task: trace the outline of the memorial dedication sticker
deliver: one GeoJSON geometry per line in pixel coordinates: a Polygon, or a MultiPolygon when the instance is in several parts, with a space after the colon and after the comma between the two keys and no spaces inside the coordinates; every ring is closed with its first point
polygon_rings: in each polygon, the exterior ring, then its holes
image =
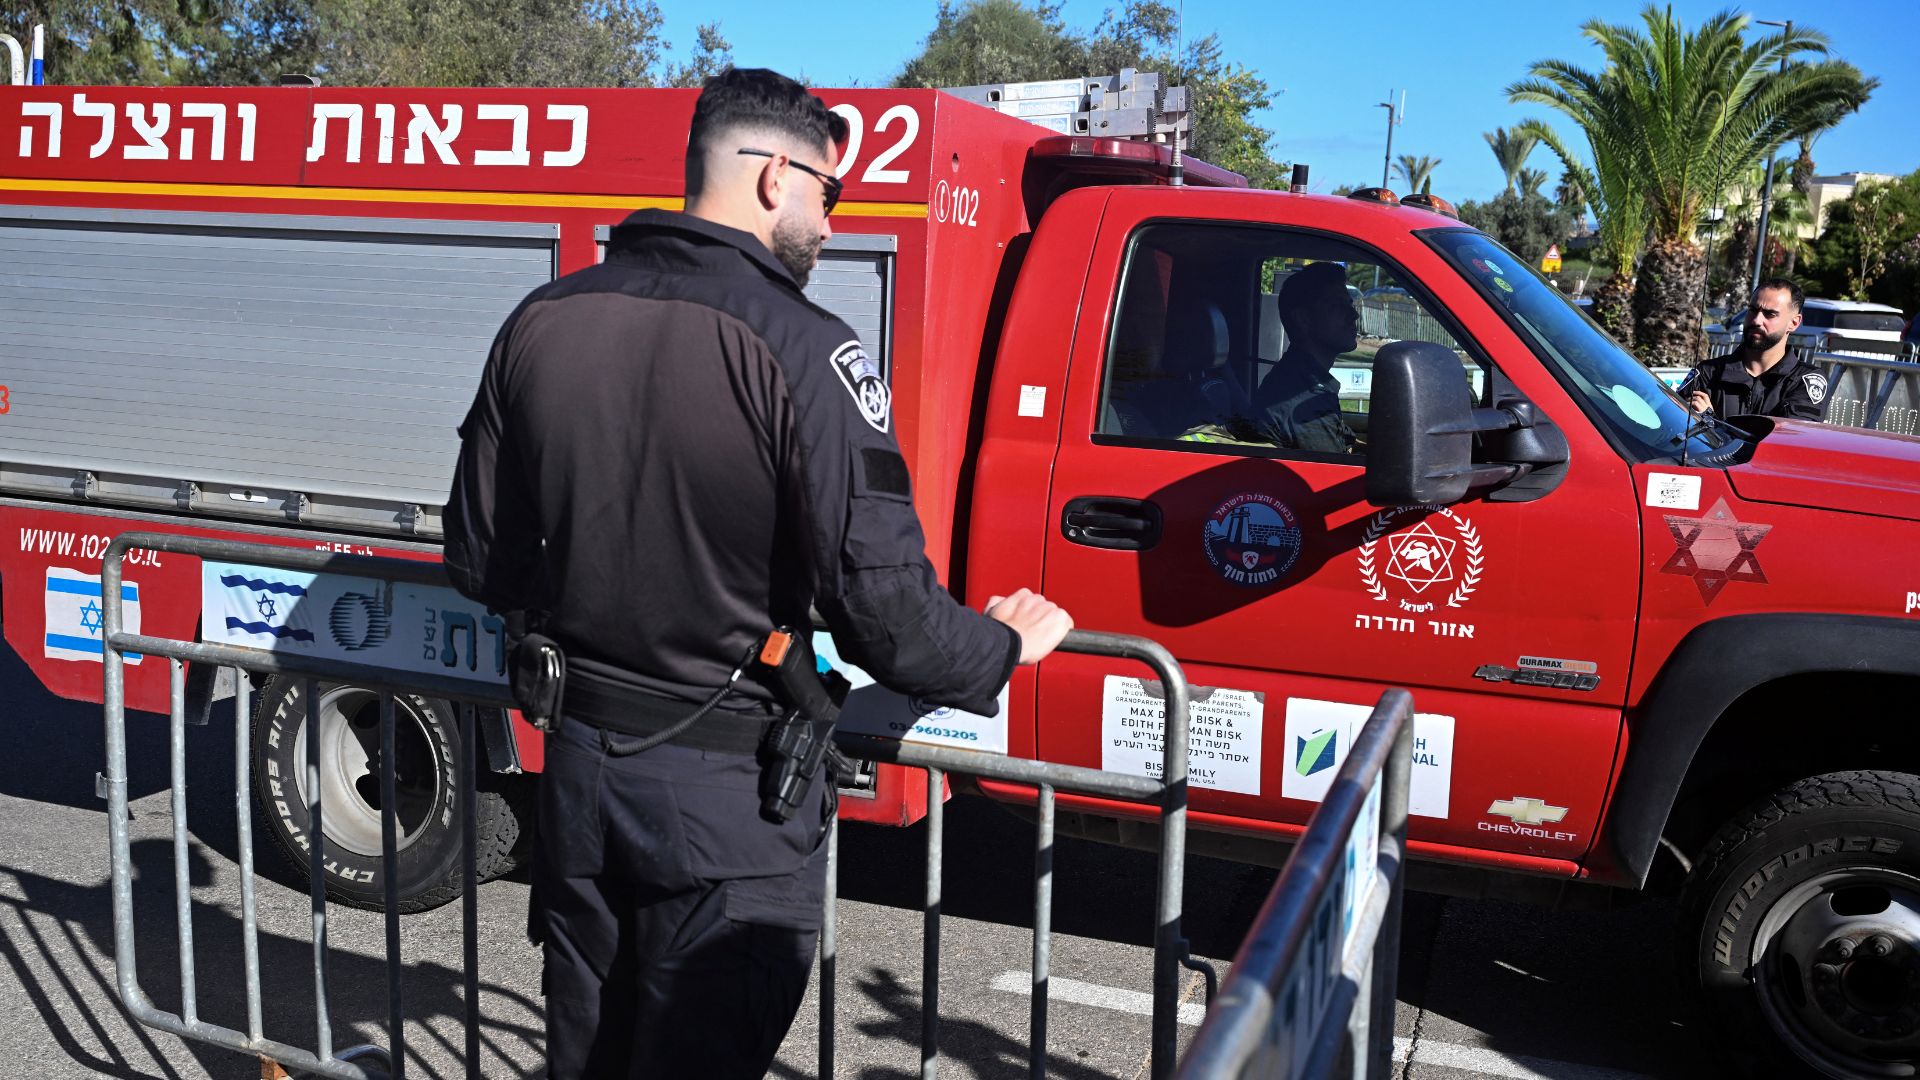
{"type": "MultiPolygon", "coordinates": [[[[1189,719],[1189,781],[1192,786],[1259,796],[1265,695],[1259,692],[1192,686],[1189,719]]],[[[1165,699],[1158,680],[1108,675],[1105,680],[1102,707],[1102,769],[1159,778],[1164,761],[1165,699]]]]}

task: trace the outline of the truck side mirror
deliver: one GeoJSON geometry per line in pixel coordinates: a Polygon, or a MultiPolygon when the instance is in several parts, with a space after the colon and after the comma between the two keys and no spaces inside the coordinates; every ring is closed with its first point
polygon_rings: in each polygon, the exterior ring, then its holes
{"type": "Polygon", "coordinates": [[[1365,480],[1367,501],[1376,506],[1448,505],[1464,498],[1474,477],[1471,463],[1474,407],[1459,357],[1450,349],[1428,341],[1400,341],[1382,347],[1374,359],[1365,480]]]}

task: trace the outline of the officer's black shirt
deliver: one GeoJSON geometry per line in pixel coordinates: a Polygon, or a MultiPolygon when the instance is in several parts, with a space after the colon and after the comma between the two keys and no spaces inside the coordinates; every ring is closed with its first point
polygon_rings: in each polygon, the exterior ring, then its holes
{"type": "MultiPolygon", "coordinates": [[[[461,428],[462,450],[446,513],[445,565],[458,589],[496,609],[550,612],[547,628],[579,667],[658,695],[695,703],[722,684],[750,644],[776,625],[806,626],[810,603],[828,620],[841,655],[895,690],[988,715],[1019,654],[1018,634],[957,603],[935,578],[911,498],[908,471],[892,430],[888,388],[845,323],[807,301],[787,270],[752,235],[679,213],[649,210],[633,214],[613,232],[606,261],[536,289],[508,319],[495,340],[474,405],[461,428]]],[[[742,682],[742,693],[768,701],[770,690],[742,682]]]]}
{"type": "Polygon", "coordinates": [[[1707,393],[1715,414],[1723,418],[1738,415],[1762,415],[1818,421],[1824,418],[1827,380],[1818,367],[1789,352],[1779,363],[1756,378],[1747,373],[1740,349],[1706,361],[1691,370],[1677,389],[1682,398],[1699,389],[1707,393]]]}

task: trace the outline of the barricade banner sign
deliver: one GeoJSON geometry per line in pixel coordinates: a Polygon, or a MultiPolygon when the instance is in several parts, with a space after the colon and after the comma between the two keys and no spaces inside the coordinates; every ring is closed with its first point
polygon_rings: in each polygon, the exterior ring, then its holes
{"type": "Polygon", "coordinates": [[[506,636],[503,620],[450,588],[329,574],[303,573],[205,560],[202,564],[202,641],[345,661],[393,670],[445,676],[498,685],[506,683],[506,636]]]}

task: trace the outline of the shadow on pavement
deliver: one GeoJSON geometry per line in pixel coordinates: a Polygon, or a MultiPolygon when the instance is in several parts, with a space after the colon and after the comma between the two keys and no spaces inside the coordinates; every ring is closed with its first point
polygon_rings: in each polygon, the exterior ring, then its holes
{"type": "MultiPolygon", "coordinates": [[[[106,1075],[137,1077],[122,1061],[102,1060],[86,1051],[85,1044],[114,1045],[89,1002],[111,998],[118,1023],[130,1023],[114,991],[112,911],[107,881],[88,887],[12,869],[22,899],[0,899],[22,916],[23,937],[17,941],[0,934],[0,952],[32,1001],[48,1031],[76,1063],[106,1075]],[[26,961],[35,952],[58,985],[33,981],[26,961]],[[84,1043],[69,1026],[76,1018],[92,1032],[84,1043]],[[49,923],[58,927],[59,941],[43,937],[49,923]]],[[[179,945],[174,909],[172,844],[167,840],[145,839],[132,843],[137,968],[141,985],[159,1010],[180,1012],[179,945]]],[[[311,1049],[315,1039],[312,951],[309,941],[262,930],[258,935],[264,1030],[268,1037],[311,1049]]],[[[243,944],[239,917],[219,907],[196,902],[193,922],[199,1010],[202,1020],[236,1029],[246,1028],[243,944]]],[[[464,1014],[461,970],[438,962],[415,960],[404,966],[403,990],[409,1041],[409,1076],[440,1076],[413,1045],[424,1038],[457,1055],[460,1032],[464,1014]]],[[[357,1040],[354,1030],[374,1031],[383,1045],[387,1003],[385,961],[337,950],[329,956],[329,998],[336,1051],[357,1040]]],[[[539,1070],[505,1072],[514,1058],[539,1060],[544,1038],[542,1003],[516,991],[482,981],[481,1038],[489,1075],[539,1075],[539,1070]],[[505,1011],[523,1019],[502,1020],[505,1011]]],[[[242,1053],[188,1041],[187,1050],[212,1075],[252,1075],[242,1053]]],[[[190,848],[190,877],[198,889],[212,883],[211,867],[200,849],[190,848]]],[[[175,1038],[136,1027],[137,1037],[157,1061],[154,1040],[175,1038]]],[[[341,909],[329,908],[329,921],[342,919],[341,909]]]]}
{"type": "MultiPolygon", "coordinates": [[[[1031,930],[1033,920],[1034,827],[984,798],[963,795],[947,802],[942,904],[947,915],[1031,930]]],[[[1055,933],[1150,947],[1153,941],[1158,858],[1153,854],[1057,835],[1053,860],[1055,933]]],[[[1195,955],[1228,959],[1234,955],[1277,876],[1274,870],[1190,855],[1186,869],[1183,924],[1195,955]]],[[[924,823],[904,829],[846,822],[841,829],[839,895],[844,899],[915,911],[923,906],[927,830],[924,823]]]]}
{"type": "Polygon", "coordinates": [[[1674,910],[1671,900],[1650,897],[1612,910],[1548,910],[1495,900],[1468,901],[1409,894],[1398,999],[1432,1013],[1424,1023],[1429,1034],[1444,1041],[1447,1033],[1433,1023],[1435,1016],[1484,1035],[1485,1045],[1508,1055],[1568,1061],[1673,1078],[1715,1075],[1719,1066],[1709,1057],[1681,983],[1671,944],[1674,910]]]}

